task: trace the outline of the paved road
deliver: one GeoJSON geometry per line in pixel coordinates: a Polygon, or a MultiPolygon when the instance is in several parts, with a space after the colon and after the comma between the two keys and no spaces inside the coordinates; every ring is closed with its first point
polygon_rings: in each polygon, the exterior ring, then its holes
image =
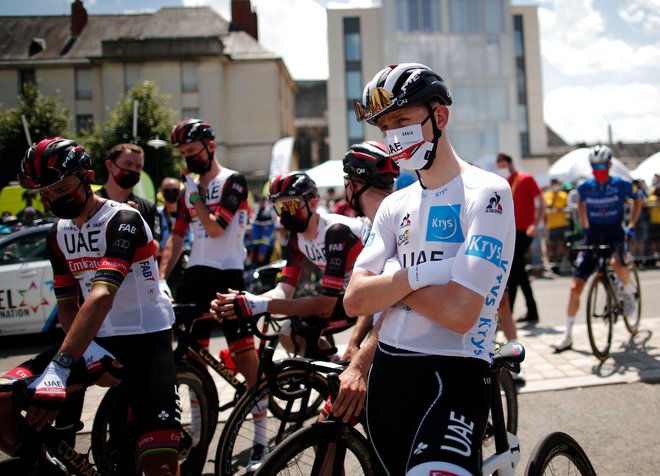
{"type": "MultiPolygon", "coordinates": [[[[632,340],[621,322],[616,325],[611,358],[601,364],[591,355],[584,323],[584,307],[580,309],[574,335],[574,349],[560,354],[553,354],[550,345],[562,331],[570,280],[565,277],[533,280],[532,284],[541,314],[541,321],[537,326],[519,329],[519,340],[526,347],[527,357],[524,366],[525,385],[520,388],[520,436],[523,452],[523,467],[535,441],[548,432],[558,430],[569,432],[582,444],[593,459],[599,474],[649,474],[657,471],[660,461],[656,455],[660,436],[657,423],[660,419],[660,394],[658,385],[652,383],[660,380],[660,295],[660,270],[654,269],[641,273],[643,301],[641,330],[632,340]]],[[[10,368],[52,344],[54,340],[40,336],[0,337],[0,369],[10,368]]],[[[104,391],[95,388],[88,392],[83,416],[86,431],[90,429],[94,411],[104,391]]],[[[216,352],[224,346],[224,338],[216,336],[211,347],[216,352]]],[[[521,293],[514,310],[516,316],[524,312],[521,293]]],[[[88,439],[83,436],[79,443],[81,448],[89,447],[88,439]]],[[[213,466],[210,461],[204,469],[212,475],[213,466]]],[[[208,457],[214,455],[213,445],[208,457]]],[[[338,342],[345,343],[345,337],[338,342]]]]}

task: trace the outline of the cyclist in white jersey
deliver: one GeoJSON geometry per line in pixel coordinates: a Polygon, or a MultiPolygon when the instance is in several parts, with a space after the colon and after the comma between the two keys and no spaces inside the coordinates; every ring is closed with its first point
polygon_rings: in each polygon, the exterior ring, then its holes
{"type": "MultiPolygon", "coordinates": [[[[23,188],[40,191],[45,206],[60,219],[48,232],[47,243],[54,276],[54,289],[58,304],[58,318],[67,334],[55,357],[32,386],[36,394],[25,418],[39,430],[52,422],[65,401],[67,380],[74,363],[82,356],[89,372],[100,372],[102,358],[107,355],[125,368],[124,379],[138,430],[138,453],[144,474],[178,474],[178,453],[181,434],[177,414],[180,410],[176,387],[176,376],[171,341],[171,331],[174,315],[170,301],[160,289],[155,258],[156,248],[150,228],[135,208],[96,196],[90,187],[94,176],[89,157],[81,146],[72,141],[58,137],[44,140],[29,149],[21,163],[19,181],[23,188]]],[[[115,385],[120,381],[106,374],[100,380],[101,385],[115,385]]]]}
{"type": "Polygon", "coordinates": [[[401,168],[416,171],[420,181],[385,198],[379,209],[365,249],[358,259],[345,296],[345,306],[349,315],[368,314],[387,309],[379,335],[379,342],[370,373],[366,407],[369,436],[386,473],[397,475],[459,474],[480,474],[480,450],[489,408],[488,367],[491,361],[497,324],[496,313],[508,275],[514,248],[515,232],[511,189],[502,178],[468,164],[459,158],[445,135],[452,99],[442,78],[424,65],[407,63],[385,67],[366,85],[362,98],[354,102],[357,118],[376,126],[383,132],[390,155],[401,168]],[[380,274],[390,258],[397,259],[402,269],[380,274]],[[400,380],[404,377],[415,386],[415,392],[400,380]]]}

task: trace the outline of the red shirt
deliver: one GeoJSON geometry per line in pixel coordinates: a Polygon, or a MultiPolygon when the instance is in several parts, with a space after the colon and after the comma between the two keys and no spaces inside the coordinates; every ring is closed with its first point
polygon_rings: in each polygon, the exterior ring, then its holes
{"type": "Polygon", "coordinates": [[[513,196],[516,231],[525,231],[530,225],[535,224],[535,198],[543,193],[534,178],[531,174],[516,171],[508,180],[513,196]]]}

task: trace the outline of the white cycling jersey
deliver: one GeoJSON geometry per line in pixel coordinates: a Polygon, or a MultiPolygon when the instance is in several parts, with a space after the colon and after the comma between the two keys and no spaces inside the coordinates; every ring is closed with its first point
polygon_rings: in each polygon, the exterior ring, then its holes
{"type": "Polygon", "coordinates": [[[433,190],[422,188],[418,182],[387,197],[379,207],[369,239],[355,266],[379,275],[387,259],[396,255],[404,269],[420,262],[440,260],[454,257],[451,280],[483,296],[486,300],[476,324],[464,335],[438,325],[405,305],[398,304],[388,309],[379,337],[382,342],[403,349],[428,354],[479,358],[491,362],[496,325],[496,312],[506,285],[515,244],[515,224],[511,190],[505,179],[473,166],[467,166],[461,174],[444,186],[433,190]]]}
{"type": "Polygon", "coordinates": [[[243,269],[247,253],[244,243],[248,215],[247,194],[247,182],[243,175],[233,170],[223,167],[220,173],[208,182],[205,197],[205,206],[215,215],[218,222],[224,229],[224,233],[216,237],[210,237],[197,215],[194,205],[190,203],[190,192],[186,190],[179,202],[179,210],[183,212],[175,224],[174,233],[181,237],[185,236],[189,226],[193,228],[193,242],[187,267],[201,265],[223,270],[234,269],[243,269]]]}
{"type": "Polygon", "coordinates": [[[81,291],[83,298],[88,298],[94,284],[101,283],[117,289],[113,304],[96,336],[103,337],[150,333],[170,329],[175,319],[171,302],[159,289],[158,269],[155,258],[156,247],[150,229],[137,210],[127,205],[107,199],[98,211],[80,229],[71,219],[60,219],[48,233],[48,248],[54,275],[54,288],[57,300],[77,298],[81,291]]]}

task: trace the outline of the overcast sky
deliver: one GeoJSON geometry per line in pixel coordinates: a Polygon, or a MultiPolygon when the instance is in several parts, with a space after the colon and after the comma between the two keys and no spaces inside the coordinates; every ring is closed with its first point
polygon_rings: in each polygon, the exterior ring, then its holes
{"type": "MultiPolygon", "coordinates": [[[[512,0],[513,5],[538,5],[541,30],[541,45],[544,99],[544,113],[547,124],[570,143],[606,141],[608,124],[612,126],[614,140],[630,142],[660,141],[660,0],[512,0]]],[[[258,14],[260,42],[267,48],[282,55],[294,79],[323,79],[328,77],[326,21],[325,8],[363,7],[381,3],[377,0],[251,0],[258,14]]],[[[89,14],[153,11],[163,6],[186,5],[210,5],[224,17],[229,18],[229,0],[84,0],[89,14]]],[[[66,14],[70,12],[70,0],[24,0],[20,2],[3,2],[2,15],[66,14]]]]}

